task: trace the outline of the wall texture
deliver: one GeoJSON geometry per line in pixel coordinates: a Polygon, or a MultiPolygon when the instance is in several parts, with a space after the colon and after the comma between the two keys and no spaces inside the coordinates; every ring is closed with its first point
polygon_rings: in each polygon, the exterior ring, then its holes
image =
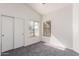
{"type": "Polygon", "coordinates": [[[79,4],[73,4],[73,49],[79,53],[79,4]]]}
{"type": "Polygon", "coordinates": [[[51,35],[53,35],[50,37],[45,37],[43,37],[43,41],[47,41],[45,42],[50,41],[50,38],[52,39],[52,42],[58,44],[57,42],[56,41],[60,41],[59,42],[68,48],[72,48],[73,46],[73,34],[71,33],[73,33],[72,29],[73,31],[72,26],[72,21],[73,23],[72,18],[72,5],[71,4],[67,6],[63,8],[62,8],[59,10],[51,13],[47,15],[43,16],[43,20],[45,21],[46,20],[51,20],[52,24],[51,28],[52,26],[51,33],[52,31],[51,35]],[[53,36],[54,36],[55,36],[57,40],[55,41],[56,40],[52,38],[51,37],[53,36]]]}

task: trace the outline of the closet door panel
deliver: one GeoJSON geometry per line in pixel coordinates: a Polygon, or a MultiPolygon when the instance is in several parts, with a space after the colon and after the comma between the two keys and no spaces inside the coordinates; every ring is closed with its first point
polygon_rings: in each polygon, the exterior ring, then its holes
{"type": "Polygon", "coordinates": [[[15,18],[14,24],[15,22],[14,26],[15,24],[14,29],[14,47],[16,48],[24,46],[24,20],[19,18],[15,18]]]}
{"type": "Polygon", "coordinates": [[[3,16],[1,17],[2,21],[2,52],[7,51],[13,49],[13,18],[5,16],[3,16]]]}

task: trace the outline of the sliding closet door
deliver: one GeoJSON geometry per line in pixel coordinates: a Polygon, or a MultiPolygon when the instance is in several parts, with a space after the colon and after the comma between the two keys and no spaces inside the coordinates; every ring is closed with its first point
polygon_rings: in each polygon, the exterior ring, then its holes
{"type": "Polygon", "coordinates": [[[13,49],[13,18],[7,16],[3,16],[1,17],[2,21],[2,52],[7,51],[13,49]]]}
{"type": "Polygon", "coordinates": [[[14,33],[14,47],[16,48],[24,46],[24,20],[19,18],[15,18],[15,22],[13,23],[15,23],[14,30],[15,28],[14,33]]]}

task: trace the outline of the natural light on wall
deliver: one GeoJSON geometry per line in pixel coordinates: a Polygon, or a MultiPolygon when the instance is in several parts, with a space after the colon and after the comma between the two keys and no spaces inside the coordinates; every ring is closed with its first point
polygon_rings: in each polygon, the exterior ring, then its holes
{"type": "Polygon", "coordinates": [[[45,43],[45,45],[56,48],[61,50],[65,50],[66,48],[66,46],[61,43],[54,35],[51,35],[49,42],[45,43]]]}

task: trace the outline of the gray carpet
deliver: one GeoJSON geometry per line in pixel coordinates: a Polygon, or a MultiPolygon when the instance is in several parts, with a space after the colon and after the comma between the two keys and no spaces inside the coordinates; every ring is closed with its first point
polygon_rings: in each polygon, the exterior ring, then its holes
{"type": "Polygon", "coordinates": [[[79,54],[74,51],[69,49],[63,50],[58,49],[48,46],[47,46],[43,44],[45,42],[40,42],[26,47],[23,47],[12,50],[2,53],[2,56],[79,56],[79,54]]]}

